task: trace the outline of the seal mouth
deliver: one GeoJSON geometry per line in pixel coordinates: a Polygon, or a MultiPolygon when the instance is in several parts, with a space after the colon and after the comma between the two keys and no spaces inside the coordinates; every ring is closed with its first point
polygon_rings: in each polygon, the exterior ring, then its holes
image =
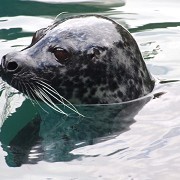
{"type": "Polygon", "coordinates": [[[67,116],[69,115],[56,104],[60,104],[62,105],[73,112],[74,112],[78,115],[84,117],[76,108],[74,105],[58,93],[52,86],[45,82],[46,80],[34,77],[32,74],[29,74],[23,73],[23,77],[24,76],[27,78],[22,78],[22,74],[21,73],[21,77],[18,75],[12,77],[11,83],[8,83],[12,86],[17,89],[25,95],[32,101],[36,104],[46,112],[48,112],[44,109],[43,109],[39,102],[38,103],[39,100],[43,102],[48,106],[57,112],[58,112],[67,116]]]}
{"type": "MultiPolygon", "coordinates": [[[[78,111],[74,105],[69,102],[69,101],[59,94],[57,90],[52,87],[47,81],[47,80],[36,76],[34,73],[25,68],[23,70],[13,74],[8,72],[8,73],[4,70],[5,64],[4,65],[5,61],[3,56],[0,65],[0,77],[5,81],[11,86],[18,90],[25,95],[31,100],[33,104],[37,104],[39,106],[45,111],[48,112],[44,109],[43,109],[39,102],[40,101],[44,102],[45,104],[57,112],[58,112],[67,116],[68,116],[68,114],[58,106],[60,104],[79,115],[85,117],[80,113],[78,111]]],[[[12,68],[13,70],[17,68],[17,64],[12,61],[9,68],[10,69],[12,68]]]]}

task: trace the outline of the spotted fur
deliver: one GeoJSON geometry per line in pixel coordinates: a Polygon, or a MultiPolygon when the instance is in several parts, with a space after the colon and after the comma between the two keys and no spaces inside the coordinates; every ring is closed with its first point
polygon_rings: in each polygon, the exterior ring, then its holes
{"type": "MultiPolygon", "coordinates": [[[[37,31],[30,46],[19,52],[10,53],[3,57],[2,62],[2,78],[14,87],[24,93],[23,90],[22,84],[36,83],[36,80],[40,80],[45,82],[55,89],[59,94],[72,103],[77,104],[117,103],[119,102],[132,100],[143,96],[151,92],[154,86],[154,82],[147,69],[137,44],[135,40],[127,30],[117,23],[112,20],[101,16],[88,15],[84,16],[80,16],[70,17],[54,23],[48,27],[37,31]],[[71,56],[63,62],[59,62],[53,52],[52,48],[61,48],[66,50],[71,56]],[[10,62],[15,62],[14,65],[16,68],[11,71],[7,68],[10,62]],[[19,84],[21,81],[21,87],[19,84]]],[[[29,87],[25,85],[27,89],[29,87]]]]}

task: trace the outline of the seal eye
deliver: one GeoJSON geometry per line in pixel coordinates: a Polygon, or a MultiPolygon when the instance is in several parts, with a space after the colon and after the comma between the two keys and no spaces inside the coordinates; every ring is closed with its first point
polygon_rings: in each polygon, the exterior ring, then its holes
{"type": "Polygon", "coordinates": [[[69,52],[64,49],[60,48],[55,48],[53,51],[54,54],[57,59],[60,63],[64,63],[68,60],[70,56],[69,52]]]}

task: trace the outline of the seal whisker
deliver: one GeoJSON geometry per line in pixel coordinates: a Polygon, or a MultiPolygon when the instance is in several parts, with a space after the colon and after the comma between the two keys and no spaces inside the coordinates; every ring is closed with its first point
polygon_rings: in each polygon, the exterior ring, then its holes
{"type": "Polygon", "coordinates": [[[19,81],[17,80],[13,81],[15,82],[14,85],[15,87],[19,87],[19,83],[18,85],[19,81]]]}
{"type": "Polygon", "coordinates": [[[63,97],[52,87],[48,84],[45,83],[45,82],[41,82],[45,84],[45,85],[44,85],[40,83],[43,87],[43,89],[47,92],[54,98],[59,102],[63,104],[63,105],[67,107],[73,111],[79,114],[78,110],[67,100],[63,97]],[[64,103],[64,99],[65,100],[70,106],[68,106],[68,105],[64,103]],[[55,96],[56,95],[60,97],[61,99],[61,100],[55,96]],[[52,94],[48,91],[50,91],[55,94],[55,95],[52,94]],[[44,86],[47,85],[49,87],[44,86]],[[73,107],[70,107],[71,105],[73,107]]]}
{"type": "Polygon", "coordinates": [[[52,105],[55,110],[66,115],[69,115],[66,113],[62,110],[54,103],[53,102],[49,96],[41,89],[40,88],[40,92],[44,98],[48,101],[50,105],[52,105]]]}
{"type": "Polygon", "coordinates": [[[37,88],[35,88],[35,92],[38,97],[50,107],[56,111],[68,116],[68,114],[61,110],[58,106],[54,104],[47,94],[42,91],[44,90],[37,88]]]}
{"type": "Polygon", "coordinates": [[[60,20],[64,19],[64,16],[62,16],[68,14],[68,12],[62,12],[60,13],[56,16],[52,25],[56,24],[54,23],[59,23],[59,18],[62,18],[60,20]]]}
{"type": "Polygon", "coordinates": [[[37,81],[36,83],[38,83],[45,88],[42,89],[45,91],[59,102],[61,103],[68,108],[75,112],[81,116],[83,116],[82,114],[78,112],[78,110],[74,107],[76,106],[74,106],[67,100],[63,97],[52,87],[48,84],[44,83],[46,82],[40,81],[41,82],[37,81]],[[65,104],[63,100],[65,100],[65,102],[66,102],[71,106],[69,106],[66,104],[65,104]],[[55,96],[55,95],[59,96],[61,99],[61,100],[55,96]],[[54,93],[56,95],[51,94],[54,93]],[[51,91],[52,93],[48,92],[51,91]]]}
{"type": "Polygon", "coordinates": [[[28,100],[29,98],[33,106],[35,106],[33,102],[29,93],[30,93],[30,92],[26,86],[26,84],[22,81],[23,82],[19,81],[18,82],[20,83],[18,83],[22,90],[22,92],[25,96],[29,97],[28,100]]]}
{"type": "Polygon", "coordinates": [[[12,87],[14,82],[15,81],[16,83],[15,78],[16,80],[16,76],[14,76],[14,78],[13,76],[10,83],[9,83],[12,87]]]}
{"type": "Polygon", "coordinates": [[[17,81],[18,83],[18,88],[21,88],[22,89],[22,93],[26,96],[27,93],[23,86],[23,82],[19,81],[17,81]]]}
{"type": "Polygon", "coordinates": [[[62,101],[61,101],[55,96],[44,88],[41,88],[45,91],[55,99],[59,102],[63,104],[63,105],[71,110],[79,115],[84,116],[77,111],[77,110],[72,108],[66,104],[62,101]]]}
{"type": "Polygon", "coordinates": [[[20,81],[16,79],[16,82],[15,80],[17,88],[22,90],[22,92],[25,96],[26,95],[24,91],[23,87],[20,81]]]}
{"type": "MultiPolygon", "coordinates": [[[[41,109],[47,113],[49,112],[45,110],[40,104],[34,94],[36,94],[30,84],[28,83],[27,85],[29,86],[30,90],[29,90],[31,95],[33,98],[35,102],[41,109]]],[[[36,85],[33,84],[34,89],[35,87],[34,86],[36,85]]],[[[31,98],[30,97],[30,99],[31,99],[31,98]]]]}
{"type": "MultiPolygon", "coordinates": [[[[29,83],[27,83],[27,85],[28,85],[30,89],[28,89],[26,85],[23,81],[16,81],[20,83],[18,83],[19,89],[21,86],[22,92],[23,94],[28,97],[28,100],[29,98],[33,106],[35,106],[35,104],[33,104],[38,102],[37,101],[35,97],[31,91],[32,89],[29,83]],[[31,95],[35,101],[36,102],[32,102],[34,101],[31,99],[31,95]],[[24,89],[23,87],[24,85],[24,89]]],[[[45,111],[43,108],[42,109],[45,111]]]]}
{"type": "MultiPolygon", "coordinates": [[[[35,105],[31,98],[30,93],[32,96],[31,90],[27,88],[26,84],[24,82],[21,83],[24,85],[25,90],[24,90],[27,95],[28,96],[30,100],[33,105],[34,107],[35,105]]],[[[29,87],[30,87],[28,83],[27,84],[29,87]]],[[[34,99],[34,96],[33,97],[34,99]]]]}
{"type": "Polygon", "coordinates": [[[61,102],[63,102],[64,104],[63,98],[53,87],[46,83],[42,81],[36,81],[36,83],[37,83],[45,88],[53,93],[54,93],[60,97],[61,98],[61,102]],[[47,88],[47,86],[48,86],[48,87],[47,88]]]}

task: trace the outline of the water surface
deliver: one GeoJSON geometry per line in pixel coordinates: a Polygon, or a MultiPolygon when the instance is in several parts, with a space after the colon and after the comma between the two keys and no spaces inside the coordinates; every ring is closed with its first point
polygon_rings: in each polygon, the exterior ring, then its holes
{"type": "Polygon", "coordinates": [[[112,18],[124,26],[131,32],[138,43],[149,70],[153,76],[161,81],[156,87],[152,94],[139,100],[127,103],[105,106],[86,106],[78,107],[83,112],[88,114],[87,118],[72,117],[68,118],[62,116],[48,109],[51,113],[47,114],[32,105],[30,101],[25,99],[23,95],[9,87],[0,82],[0,123],[1,127],[0,132],[0,165],[1,169],[0,174],[0,179],[4,180],[13,179],[21,180],[39,179],[84,180],[101,179],[105,180],[150,179],[178,180],[180,177],[180,155],[179,151],[180,143],[180,113],[179,109],[180,105],[180,83],[176,80],[180,80],[180,61],[179,57],[180,43],[180,28],[179,11],[180,1],[176,0],[166,1],[168,0],[133,0],[121,1],[70,0],[66,1],[56,0],[52,1],[44,0],[15,0],[13,1],[7,0],[1,3],[0,10],[0,57],[11,51],[22,49],[30,43],[33,32],[52,23],[55,17],[61,12],[78,13],[97,13],[112,18]]]}

